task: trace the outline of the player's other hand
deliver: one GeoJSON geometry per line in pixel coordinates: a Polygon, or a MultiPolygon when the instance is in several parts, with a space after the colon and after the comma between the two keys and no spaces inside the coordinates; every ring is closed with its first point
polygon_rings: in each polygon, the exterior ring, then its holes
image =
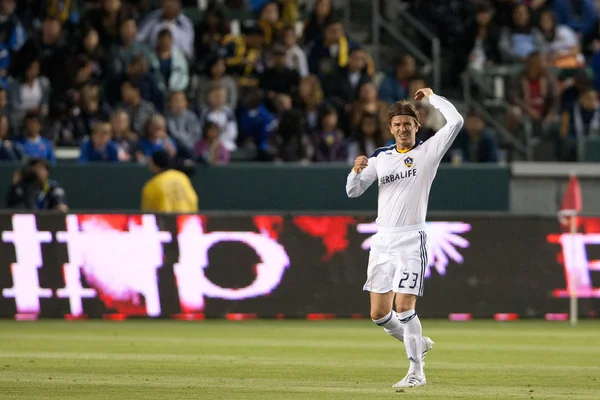
{"type": "Polygon", "coordinates": [[[366,168],[368,164],[368,160],[366,156],[360,156],[356,158],[353,169],[355,173],[359,173],[364,169],[366,168]]]}
{"type": "Polygon", "coordinates": [[[416,91],[414,98],[417,101],[419,101],[424,98],[428,98],[432,95],[434,94],[431,88],[424,88],[416,91]]]}

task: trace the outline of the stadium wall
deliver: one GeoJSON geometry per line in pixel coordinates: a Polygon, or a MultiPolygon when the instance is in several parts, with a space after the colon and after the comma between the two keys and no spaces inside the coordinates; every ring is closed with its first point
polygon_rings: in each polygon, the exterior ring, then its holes
{"type": "MultiPolygon", "coordinates": [[[[373,214],[341,215],[287,214],[251,215],[210,214],[196,215],[76,214],[0,214],[0,317],[35,320],[39,317],[124,319],[132,316],[195,319],[224,316],[231,318],[273,317],[326,318],[332,315],[345,317],[368,316],[368,295],[361,290],[365,280],[370,238],[376,231],[373,214]]],[[[586,217],[579,220],[580,233],[574,239],[564,232],[555,218],[437,214],[431,216],[428,230],[431,243],[425,277],[425,296],[419,302],[419,314],[424,317],[447,317],[451,314],[464,313],[477,317],[518,314],[521,318],[568,313],[567,280],[577,277],[581,316],[591,316],[600,305],[600,282],[597,275],[600,263],[600,217],[586,217]]]]}
{"type": "MultiPolygon", "coordinates": [[[[358,199],[348,199],[345,192],[345,183],[350,167],[344,164],[321,166],[276,165],[267,164],[237,164],[229,166],[199,168],[192,178],[193,185],[198,193],[201,211],[237,211],[263,212],[267,210],[276,212],[289,211],[330,212],[359,211],[372,211],[376,204],[376,184],[358,199]]],[[[52,167],[51,176],[66,189],[68,204],[72,210],[108,210],[131,211],[139,210],[141,188],[151,176],[145,165],[85,165],[59,164],[52,167]]],[[[510,173],[507,167],[479,165],[456,167],[442,165],[438,172],[430,197],[429,211],[507,211],[509,206],[509,185],[510,173]]],[[[1,165],[0,170],[0,182],[10,182],[16,165],[1,165]]]]}

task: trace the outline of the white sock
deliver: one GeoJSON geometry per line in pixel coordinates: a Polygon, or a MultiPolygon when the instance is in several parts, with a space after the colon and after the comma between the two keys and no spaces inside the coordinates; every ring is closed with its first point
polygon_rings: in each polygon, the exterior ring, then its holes
{"type": "Polygon", "coordinates": [[[420,321],[414,310],[410,310],[398,314],[399,321],[403,325],[405,332],[404,339],[407,355],[410,362],[410,369],[419,373],[423,373],[422,356],[422,329],[420,321]]]}
{"type": "Polygon", "coordinates": [[[385,332],[402,342],[404,339],[404,328],[400,322],[396,313],[393,310],[384,317],[378,320],[374,320],[372,321],[383,328],[385,332]]]}

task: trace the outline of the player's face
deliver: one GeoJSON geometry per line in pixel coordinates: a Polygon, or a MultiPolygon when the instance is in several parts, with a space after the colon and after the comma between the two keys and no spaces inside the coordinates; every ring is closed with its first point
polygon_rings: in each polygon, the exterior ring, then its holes
{"type": "Polygon", "coordinates": [[[390,131],[394,137],[399,148],[411,148],[414,146],[416,139],[416,134],[418,130],[418,126],[414,118],[409,116],[396,116],[392,118],[390,125],[390,131]]]}

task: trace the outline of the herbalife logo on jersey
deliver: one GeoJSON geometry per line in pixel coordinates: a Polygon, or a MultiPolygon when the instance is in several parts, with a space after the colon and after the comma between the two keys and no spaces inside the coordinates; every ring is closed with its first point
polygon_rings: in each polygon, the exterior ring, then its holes
{"type": "Polygon", "coordinates": [[[406,171],[402,171],[397,173],[388,175],[386,176],[382,176],[379,181],[380,186],[381,185],[395,182],[396,181],[407,178],[414,177],[417,175],[417,169],[415,168],[416,169],[411,169],[406,171]]]}

